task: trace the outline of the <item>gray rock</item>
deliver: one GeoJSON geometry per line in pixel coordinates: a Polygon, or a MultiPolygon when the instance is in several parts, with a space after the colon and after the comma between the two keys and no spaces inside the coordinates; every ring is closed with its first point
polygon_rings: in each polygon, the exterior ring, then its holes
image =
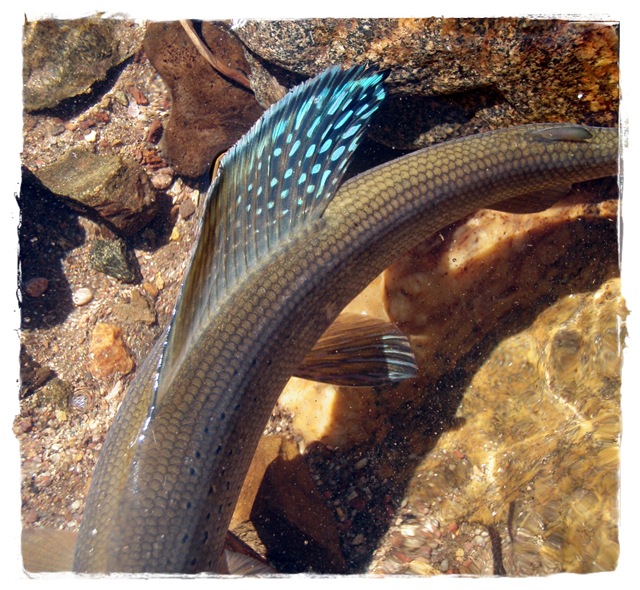
{"type": "Polygon", "coordinates": [[[133,26],[118,20],[103,20],[96,17],[69,21],[49,19],[25,23],[24,31],[23,50],[24,107],[28,112],[55,107],[64,99],[90,92],[94,82],[105,79],[109,70],[134,53],[140,43],[140,35],[122,34],[122,28],[133,26]]]}
{"type": "Polygon", "coordinates": [[[94,269],[127,283],[133,283],[140,279],[140,270],[136,259],[133,253],[127,247],[123,240],[119,239],[110,240],[96,239],[93,245],[90,256],[91,263],[94,269]]]}

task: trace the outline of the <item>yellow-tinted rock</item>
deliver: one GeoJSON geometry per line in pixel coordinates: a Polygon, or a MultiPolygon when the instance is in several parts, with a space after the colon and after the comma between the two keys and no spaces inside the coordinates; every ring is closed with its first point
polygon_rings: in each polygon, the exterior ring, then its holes
{"type": "Polygon", "coordinates": [[[122,331],[119,327],[105,323],[97,323],[91,335],[90,351],[92,356],[91,371],[94,376],[104,379],[117,374],[126,375],[133,369],[134,363],[126,347],[122,338],[122,331]]]}

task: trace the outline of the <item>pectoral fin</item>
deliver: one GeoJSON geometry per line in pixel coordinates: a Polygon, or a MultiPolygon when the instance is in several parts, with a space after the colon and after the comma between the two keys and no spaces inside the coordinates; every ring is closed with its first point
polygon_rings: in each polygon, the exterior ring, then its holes
{"type": "Polygon", "coordinates": [[[350,314],[342,314],[323,335],[295,373],[296,377],[344,386],[375,386],[408,379],[417,375],[417,365],[407,337],[394,324],[364,315],[350,314]]]}

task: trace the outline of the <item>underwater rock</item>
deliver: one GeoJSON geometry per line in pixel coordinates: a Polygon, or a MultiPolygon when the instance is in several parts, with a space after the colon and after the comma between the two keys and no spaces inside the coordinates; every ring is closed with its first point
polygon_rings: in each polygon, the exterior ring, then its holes
{"type": "Polygon", "coordinates": [[[134,23],[112,19],[108,20],[93,17],[75,20],[64,20],[50,19],[28,22],[24,25],[23,50],[24,107],[28,112],[56,107],[64,99],[91,92],[93,83],[105,79],[108,71],[134,53],[140,43],[140,35],[131,34],[134,23]],[[129,30],[123,33],[124,26],[129,30]]]}
{"type": "Polygon", "coordinates": [[[571,195],[545,211],[523,215],[483,209],[470,218],[453,225],[419,245],[389,269],[385,276],[387,307],[390,316],[411,338],[412,347],[426,378],[433,380],[455,367],[462,358],[473,350],[478,341],[511,315],[531,309],[542,298],[551,300],[574,282],[574,288],[588,289],[617,273],[617,186],[608,180],[576,188],[571,195]],[[464,321],[459,315],[464,310],[464,321]]]}
{"type": "Polygon", "coordinates": [[[614,24],[602,22],[517,18],[443,18],[361,19],[342,19],[245,20],[235,23],[233,30],[249,49],[279,76],[279,69],[310,77],[332,64],[369,63],[389,72],[390,97],[376,116],[370,136],[383,144],[402,149],[415,149],[439,141],[497,127],[544,121],[567,121],[612,127],[617,124],[618,78],[618,31],[614,24]]]}
{"type": "Polygon", "coordinates": [[[143,323],[149,325],[156,323],[156,313],[149,301],[137,290],[132,290],[130,296],[130,301],[126,303],[121,303],[114,306],[113,311],[118,318],[125,323],[130,324],[143,323]]]}
{"type": "Polygon", "coordinates": [[[97,155],[86,150],[74,149],[55,162],[34,171],[38,179],[50,190],[57,195],[64,197],[84,211],[88,208],[110,223],[122,236],[131,236],[146,226],[158,214],[159,206],[156,191],[144,170],[138,164],[123,159],[117,155],[97,155]]]}
{"type": "Polygon", "coordinates": [[[118,374],[125,375],[131,372],[134,366],[134,363],[126,347],[122,338],[122,330],[117,326],[105,323],[97,323],[91,334],[90,351],[92,358],[92,362],[90,366],[91,372],[96,378],[105,379],[118,374]]]}
{"type": "Polygon", "coordinates": [[[457,532],[454,546],[464,549],[462,559],[456,563],[450,543],[435,550],[422,542],[414,542],[402,527],[391,527],[370,570],[376,573],[407,573],[406,556],[434,562],[447,556],[461,574],[495,574],[496,553],[468,543],[467,530],[480,526],[495,536],[504,573],[511,576],[544,575],[561,572],[583,573],[615,570],[618,557],[618,488],[620,417],[620,350],[624,332],[618,329],[627,312],[620,294],[620,278],[611,278],[594,291],[567,295],[543,311],[530,326],[506,338],[495,348],[466,385],[456,416],[457,426],[444,431],[434,447],[417,466],[408,487],[398,521],[406,522],[404,515],[426,513],[444,531],[450,523],[463,523],[465,530],[457,532]]]}
{"type": "Polygon", "coordinates": [[[22,344],[20,350],[20,397],[24,397],[37,389],[53,376],[54,372],[50,367],[44,366],[34,360],[22,344]]]}
{"type": "MultiPolygon", "coordinates": [[[[207,171],[215,157],[227,149],[239,139],[261,115],[263,110],[249,91],[218,74],[198,52],[179,22],[162,22],[148,24],[144,42],[144,49],[151,62],[170,89],[172,101],[170,118],[165,127],[159,147],[176,172],[189,177],[198,177],[207,171]]],[[[244,57],[242,44],[221,25],[213,23],[202,23],[200,36],[216,57],[232,68],[248,71],[249,67],[244,57]]]]}
{"type": "Polygon", "coordinates": [[[49,282],[47,278],[41,277],[36,277],[27,281],[24,286],[24,292],[31,297],[36,298],[41,296],[47,290],[49,282]]]}
{"type": "Polygon", "coordinates": [[[59,410],[66,410],[69,406],[69,401],[72,390],[70,385],[61,379],[55,376],[37,390],[36,395],[39,400],[40,405],[48,405],[59,410]]]}
{"type": "Polygon", "coordinates": [[[128,249],[124,241],[120,239],[106,240],[98,239],[94,241],[90,255],[90,260],[93,267],[96,271],[101,272],[120,280],[125,283],[133,283],[140,279],[140,272],[137,261],[133,252],[128,249]]]}

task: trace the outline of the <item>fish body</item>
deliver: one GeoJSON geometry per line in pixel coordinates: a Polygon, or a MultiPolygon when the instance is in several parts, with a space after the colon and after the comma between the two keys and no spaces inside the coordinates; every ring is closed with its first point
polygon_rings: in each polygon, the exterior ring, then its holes
{"type": "Polygon", "coordinates": [[[225,158],[210,191],[198,241],[167,336],[158,342],[134,379],[105,442],[92,481],[75,553],[74,570],[85,572],[182,572],[223,571],[221,558],[226,531],[246,473],[263,429],[282,389],[320,337],[352,298],[398,257],[426,237],[479,208],[523,195],[617,173],[617,131],[568,125],[536,125],[506,129],[448,142],[408,155],[364,173],[339,186],[343,171],[370,117],[384,97],[383,75],[370,70],[333,68],[289,94],[225,158]]]}

